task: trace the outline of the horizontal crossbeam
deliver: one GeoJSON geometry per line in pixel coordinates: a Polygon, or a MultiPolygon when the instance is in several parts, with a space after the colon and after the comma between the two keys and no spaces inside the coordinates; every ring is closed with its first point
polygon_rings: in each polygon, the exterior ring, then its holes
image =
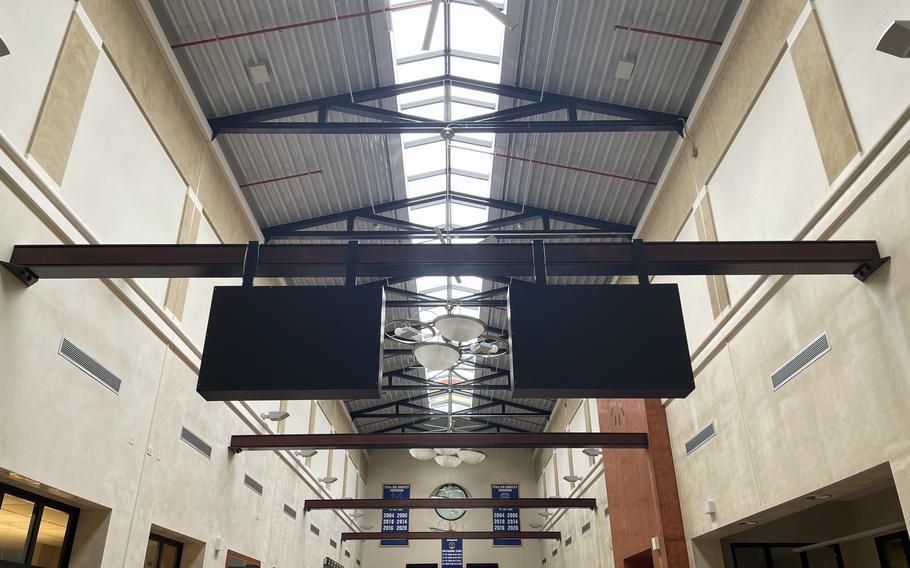
{"type": "Polygon", "coordinates": [[[560,531],[514,531],[506,532],[462,531],[431,531],[429,532],[342,532],[341,541],[352,540],[435,540],[451,539],[474,540],[489,540],[501,538],[529,540],[561,540],[560,531]]]}
{"type": "Polygon", "coordinates": [[[675,131],[681,134],[685,120],[684,116],[589,99],[447,75],[342,94],[215,118],[209,121],[213,134],[254,132],[312,134],[350,134],[424,132],[438,133],[443,127],[450,126],[458,132],[581,132],[604,131],[675,131]],[[431,121],[417,116],[363,104],[413,92],[435,88],[444,85],[498,95],[509,98],[533,102],[454,122],[431,121]],[[330,110],[344,114],[378,119],[380,123],[330,122],[324,120],[330,110]],[[565,108],[572,117],[563,121],[541,121],[511,122],[518,119],[541,115],[565,108]],[[577,109],[625,120],[602,120],[580,121],[574,119],[577,109]],[[267,122],[277,119],[303,115],[318,112],[318,122],[267,122]]]}
{"type": "Polygon", "coordinates": [[[348,135],[363,134],[422,134],[439,133],[445,128],[450,128],[458,133],[488,133],[511,134],[607,132],[679,132],[683,124],[676,121],[668,122],[648,120],[618,120],[510,121],[437,121],[427,120],[422,122],[399,121],[371,122],[264,122],[221,125],[219,133],[290,134],[348,135]]]}
{"type": "MultiPolygon", "coordinates": [[[[452,202],[481,207],[488,207],[527,215],[531,218],[537,217],[569,223],[576,225],[620,233],[633,233],[636,227],[630,225],[599,219],[498,199],[476,196],[459,192],[449,192],[441,191],[418,197],[391,201],[373,206],[354,209],[291,222],[264,228],[263,232],[267,240],[284,236],[296,238],[307,238],[308,233],[300,233],[300,229],[306,229],[355,218],[374,220],[377,213],[389,212],[414,207],[419,207],[444,202],[449,198],[452,202]]],[[[415,225],[409,222],[382,217],[382,221],[395,222],[398,226],[415,225]]],[[[418,230],[433,231],[430,227],[418,226],[418,230]]]]}
{"type": "Polygon", "coordinates": [[[647,448],[647,435],[643,433],[591,432],[557,432],[496,434],[447,433],[422,434],[352,434],[348,433],[318,434],[234,435],[231,439],[230,449],[235,452],[246,450],[341,449],[358,449],[369,450],[423,448],[600,448],[647,448]]]}
{"type": "MultiPolygon", "coordinates": [[[[514,508],[521,509],[567,509],[571,508],[596,510],[597,506],[596,498],[525,498],[503,499],[481,498],[456,498],[443,500],[436,498],[411,498],[395,500],[394,505],[398,507],[412,509],[439,509],[443,504],[446,508],[469,509],[514,508]]],[[[390,507],[390,501],[386,499],[307,499],[304,503],[304,511],[319,510],[378,510],[390,507]]]]}
{"type": "MultiPolygon", "coordinates": [[[[858,277],[866,277],[886,260],[880,256],[875,241],[760,241],[756,242],[666,242],[640,243],[641,255],[637,258],[632,243],[545,243],[546,273],[550,276],[618,275],[777,274],[853,274],[858,277]]],[[[391,245],[358,245],[357,263],[349,265],[349,247],[345,245],[261,245],[257,265],[250,268],[249,275],[259,277],[342,277],[347,276],[381,278],[466,275],[490,278],[527,277],[536,274],[532,244],[391,245]]],[[[16,245],[7,268],[18,277],[27,273],[29,285],[41,278],[238,278],[243,276],[248,245],[57,245],[16,245]]]]}

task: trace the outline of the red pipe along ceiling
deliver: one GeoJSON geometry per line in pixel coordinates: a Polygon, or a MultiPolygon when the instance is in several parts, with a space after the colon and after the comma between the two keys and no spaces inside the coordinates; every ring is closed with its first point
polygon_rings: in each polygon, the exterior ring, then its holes
{"type": "Polygon", "coordinates": [[[255,181],[239,185],[240,188],[246,188],[265,184],[308,176],[313,175],[321,174],[323,170],[314,170],[280,177],[263,180],[255,181]]]}
{"type": "Polygon", "coordinates": [[[172,49],[184,48],[221,41],[253,36],[272,32],[276,32],[323,24],[344,20],[375,15],[381,13],[392,12],[424,6],[431,5],[431,0],[416,0],[416,1],[395,6],[355,13],[340,15],[336,17],[323,18],[250,31],[201,39],[171,45],[172,49]]]}
{"type": "Polygon", "coordinates": [[[489,155],[502,158],[563,169],[582,173],[608,177],[625,181],[641,183],[649,185],[656,186],[657,182],[614,173],[607,172],[548,162],[504,153],[480,150],[452,144],[452,148],[489,155]]]}
{"type": "Polygon", "coordinates": [[[707,44],[720,46],[724,42],[694,36],[670,33],[650,29],[619,25],[615,25],[614,28],[618,30],[625,30],[633,32],[670,38],[690,41],[707,44]]]}

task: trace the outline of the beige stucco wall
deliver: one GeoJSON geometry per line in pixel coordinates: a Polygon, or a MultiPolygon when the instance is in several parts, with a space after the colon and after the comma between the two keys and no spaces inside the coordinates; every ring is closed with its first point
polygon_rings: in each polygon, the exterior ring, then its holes
{"type": "MultiPolygon", "coordinates": [[[[350,430],[350,419],[334,405],[312,401],[239,403],[206,402],[194,392],[212,286],[235,281],[195,281],[166,307],[167,280],[45,281],[27,290],[6,271],[0,271],[0,393],[0,479],[82,508],[71,565],[90,568],[141,565],[150,530],[185,541],[184,567],[224,566],[225,553],[215,551],[215,543],[261,560],[264,566],[320,567],[326,555],[352,568],[362,556],[360,544],[328,545],[354,524],[345,514],[328,513],[314,520],[303,514],[304,499],[363,494],[367,458],[360,452],[324,452],[305,462],[286,452],[228,453],[231,434],[277,431],[278,426],[260,421],[257,413],[285,406],[293,415],[283,427],[300,433],[350,430]],[[120,393],[112,393],[56,353],[64,336],[123,379],[120,393]],[[210,460],[179,439],[184,426],[214,447],[210,460]],[[248,474],[264,486],[259,496],[242,483],[248,474]],[[326,474],[340,478],[329,487],[315,481],[326,474]],[[296,521],[283,513],[285,503],[299,512],[296,521]],[[310,531],[310,523],[320,527],[319,538],[310,531]]],[[[243,242],[258,233],[233,190],[235,184],[152,39],[153,35],[131,1],[90,8],[66,0],[10,1],[0,19],[0,32],[12,53],[0,60],[0,74],[18,81],[0,81],[0,212],[0,257],[8,258],[14,244],[146,242],[243,242]],[[54,66],[72,23],[76,21],[80,42],[98,46],[97,62],[79,74],[87,89],[78,108],[64,104],[68,90],[54,66]],[[59,148],[59,129],[39,125],[63,121],[72,127],[66,151],[29,151],[30,147],[59,148]],[[115,47],[103,42],[130,38],[115,47]]]]}
{"type": "MultiPolygon", "coordinates": [[[[383,484],[410,484],[411,497],[429,497],[436,488],[445,483],[456,483],[465,488],[471,497],[491,498],[491,483],[513,483],[519,485],[520,496],[537,496],[537,484],[534,475],[533,456],[529,450],[497,450],[486,451],[488,457],[478,465],[463,465],[453,469],[442,468],[432,461],[424,462],[413,460],[405,450],[374,451],[371,456],[365,498],[381,498],[383,484]]],[[[378,540],[364,543],[364,568],[384,568],[388,566],[403,566],[407,563],[439,563],[441,554],[440,540],[412,541],[408,547],[383,547],[380,551],[378,540]]],[[[463,544],[465,562],[498,562],[501,568],[524,568],[540,564],[539,541],[526,541],[520,547],[493,547],[491,540],[466,540],[463,544]]],[[[492,531],[492,510],[469,510],[452,526],[456,530],[479,531],[492,531]]],[[[411,510],[409,524],[411,531],[429,531],[430,527],[447,528],[448,524],[432,510],[411,510]]],[[[522,530],[540,530],[530,528],[529,523],[542,521],[535,510],[522,510],[521,515],[522,530]]],[[[380,511],[367,511],[363,521],[377,531],[381,529],[380,511]]]]}
{"type": "MultiPolygon", "coordinates": [[[[893,262],[864,284],[848,276],[728,277],[731,305],[716,317],[704,317],[711,307],[695,294],[682,294],[688,330],[696,376],[696,390],[685,400],[668,401],[667,411],[690,556],[696,566],[723,566],[722,550],[711,540],[747,529],[736,524],[747,517],[767,522],[787,513],[785,505],[882,464],[893,472],[905,513],[910,509],[907,457],[910,446],[910,302],[908,272],[910,233],[907,229],[910,135],[908,124],[910,65],[873,50],[880,33],[891,20],[910,18],[910,7],[893,2],[875,0],[858,7],[848,2],[818,2],[792,11],[759,41],[743,32],[731,46],[693,122],[705,120],[715,97],[739,90],[751,103],[743,116],[718,114],[710,120],[727,123],[691,132],[700,151],[694,166],[687,147],[664,180],[641,235],[646,239],[687,236],[695,193],[705,190],[710,199],[719,240],[804,239],[874,239],[893,262]],[[769,376],[824,331],[829,335],[833,350],[776,391],[769,376]],[[818,123],[819,109],[836,107],[842,96],[849,118],[833,142],[818,123]],[[686,457],[684,442],[713,420],[718,436],[686,457]],[[820,31],[831,57],[817,46],[793,52],[800,39],[820,31]],[[756,76],[734,83],[718,79],[745,69],[756,76]],[[860,154],[849,156],[849,135],[856,131],[860,154]],[[707,499],[716,502],[717,515],[704,515],[703,504],[707,499]],[[680,171],[698,171],[697,187],[690,174],[686,188],[680,171]],[[764,53],[777,54],[770,67],[764,53]],[[828,85],[824,90],[814,89],[812,81],[828,85]],[[717,156],[715,165],[697,163],[717,156]],[[841,92],[832,91],[832,73],[841,92]]],[[[769,21],[764,12],[773,3],[753,2],[743,21],[744,30],[769,21]]]]}

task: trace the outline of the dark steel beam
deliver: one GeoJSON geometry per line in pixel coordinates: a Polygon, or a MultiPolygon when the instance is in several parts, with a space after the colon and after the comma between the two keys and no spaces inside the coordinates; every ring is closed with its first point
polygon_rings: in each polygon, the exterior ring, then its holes
{"type": "MultiPolygon", "coordinates": [[[[504,200],[481,197],[454,191],[448,193],[441,191],[419,197],[403,199],[377,204],[373,207],[365,207],[316,217],[264,228],[263,232],[268,240],[276,235],[298,236],[294,231],[346,220],[351,217],[369,219],[375,214],[443,202],[449,198],[456,202],[483,207],[488,207],[520,213],[532,212],[537,216],[565,222],[581,226],[625,233],[631,233],[635,230],[634,226],[547,209],[504,200]]],[[[433,231],[431,227],[418,227],[418,230],[433,231]]],[[[394,220],[400,223],[410,223],[404,221],[394,220]]],[[[384,216],[382,220],[389,220],[384,216]]]]}
{"type": "Polygon", "coordinates": [[[218,127],[218,133],[291,134],[347,135],[366,134],[437,134],[445,128],[450,128],[460,134],[481,133],[518,134],[545,133],[616,132],[680,132],[683,123],[675,121],[669,122],[649,120],[623,120],[600,120],[574,121],[568,120],[546,121],[494,121],[480,122],[458,121],[436,121],[414,122],[401,121],[379,122],[278,122],[224,123],[218,127]]]}
{"type": "Polygon", "coordinates": [[[560,532],[544,531],[522,531],[500,532],[468,531],[432,531],[428,532],[342,532],[341,541],[352,540],[436,540],[451,539],[474,540],[490,540],[500,538],[531,540],[561,540],[560,532]]]}
{"type": "MultiPolygon", "coordinates": [[[[422,412],[400,413],[378,413],[362,414],[356,417],[352,417],[353,420],[371,418],[383,418],[388,419],[403,418],[407,418],[448,417],[448,413],[428,408],[424,408],[422,412]]],[[[531,417],[549,416],[549,413],[510,412],[500,413],[489,413],[479,412],[475,413],[461,412],[451,414],[453,417],[467,419],[508,418],[531,417]]]]}
{"type": "MultiPolygon", "coordinates": [[[[656,242],[642,244],[644,267],[637,265],[631,242],[545,244],[547,276],[613,275],[784,274],[866,274],[885,261],[880,255],[875,241],[807,241],[784,242],[656,242]]],[[[15,245],[8,267],[16,276],[24,270],[36,278],[144,278],[241,277],[248,245],[15,245]]],[[[525,277],[534,275],[534,262],[531,244],[395,245],[359,245],[355,275],[359,277],[412,277],[436,275],[469,275],[483,277],[525,277]]],[[[343,277],[348,273],[348,247],[344,245],[262,245],[255,277],[343,277]]]]}
{"type": "Polygon", "coordinates": [[[643,433],[627,433],[605,432],[593,433],[559,432],[502,434],[448,433],[421,434],[352,434],[348,433],[318,434],[234,435],[231,439],[230,450],[237,452],[244,450],[338,449],[363,449],[367,450],[423,448],[635,448],[647,448],[647,436],[643,433]]]}
{"type": "MultiPolygon", "coordinates": [[[[445,499],[444,504],[446,508],[469,509],[514,508],[521,509],[585,509],[596,510],[597,506],[596,498],[525,498],[503,499],[481,498],[463,498],[461,499],[445,499]]],[[[386,499],[308,499],[304,501],[304,511],[319,510],[378,510],[390,507],[390,501],[386,499]]],[[[395,500],[394,505],[398,507],[412,509],[438,509],[442,505],[439,498],[412,498],[395,500]]]]}
{"type": "Polygon", "coordinates": [[[403,434],[407,428],[408,429],[424,423],[430,422],[437,418],[424,418],[416,420],[397,424],[391,426],[376,430],[372,432],[373,435],[394,432],[400,430],[403,434]]]}
{"type": "MultiPolygon", "coordinates": [[[[352,93],[345,93],[322,98],[214,118],[209,121],[214,137],[221,133],[262,131],[276,124],[302,126],[309,124],[329,126],[344,125],[321,132],[316,129],[304,130],[309,133],[342,133],[338,130],[350,129],[349,133],[373,132],[377,129],[358,130],[355,123],[333,123],[322,121],[315,123],[270,123],[266,121],[318,112],[322,118],[330,108],[340,112],[394,122],[398,128],[404,124],[435,125],[427,128],[438,133],[442,126],[450,124],[463,130],[467,125],[507,121],[546,113],[565,108],[570,110],[570,116],[578,109],[628,120],[624,121],[652,125],[646,129],[672,130],[681,133],[685,120],[683,116],[565,95],[447,75],[444,75],[400,84],[385,86],[352,93]],[[430,121],[404,113],[360,104],[440,86],[457,87],[535,102],[452,123],[430,121]]],[[[556,122],[564,126],[569,123],[623,122],[619,121],[586,121],[569,120],[556,122]]],[[[278,127],[277,131],[286,132],[294,128],[278,127]]]]}
{"type": "MultiPolygon", "coordinates": [[[[472,227],[455,229],[442,232],[446,239],[474,239],[481,238],[514,239],[599,239],[622,238],[627,239],[633,234],[633,230],[620,231],[593,229],[539,230],[490,230],[472,227]]],[[[432,230],[368,231],[306,231],[272,232],[268,235],[270,240],[282,239],[309,240],[331,240],[340,241],[355,240],[359,241],[436,239],[440,233],[432,230]]],[[[493,220],[481,225],[489,227],[511,225],[538,216],[531,214],[504,218],[503,220],[493,220]]]]}

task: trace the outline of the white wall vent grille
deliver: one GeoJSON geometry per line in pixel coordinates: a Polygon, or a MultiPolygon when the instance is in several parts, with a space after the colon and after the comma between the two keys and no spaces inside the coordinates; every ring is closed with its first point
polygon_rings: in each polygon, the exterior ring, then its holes
{"type": "Polygon", "coordinates": [[[107,369],[96,360],[80,349],[64,337],[61,342],[58,353],[64,358],[88,375],[106,387],[113,392],[118,394],[122,383],[121,379],[107,369]]]}
{"type": "Polygon", "coordinates": [[[817,338],[771,375],[772,386],[774,390],[778,389],[832,349],[826,331],[817,338]]]}
{"type": "Polygon", "coordinates": [[[244,484],[253,491],[261,496],[263,493],[263,485],[248,475],[244,475],[244,484]]]}
{"type": "Polygon", "coordinates": [[[207,458],[211,460],[212,447],[201,439],[201,438],[189,430],[185,427],[181,427],[180,439],[196,450],[207,458]]]}
{"type": "Polygon", "coordinates": [[[317,536],[319,536],[320,532],[320,529],[316,526],[312,524],[311,523],[309,528],[310,532],[317,536]]]}
{"type": "Polygon", "coordinates": [[[334,539],[330,539],[329,542],[330,546],[334,549],[337,549],[337,543],[334,539]]]}
{"type": "Polygon", "coordinates": [[[283,508],[283,512],[288,516],[291,518],[296,520],[297,516],[297,511],[293,508],[288,505],[289,504],[284,504],[283,508]]]}
{"type": "Polygon", "coordinates": [[[686,454],[688,455],[706,443],[716,435],[715,425],[713,421],[689,440],[685,444],[686,454]]]}

